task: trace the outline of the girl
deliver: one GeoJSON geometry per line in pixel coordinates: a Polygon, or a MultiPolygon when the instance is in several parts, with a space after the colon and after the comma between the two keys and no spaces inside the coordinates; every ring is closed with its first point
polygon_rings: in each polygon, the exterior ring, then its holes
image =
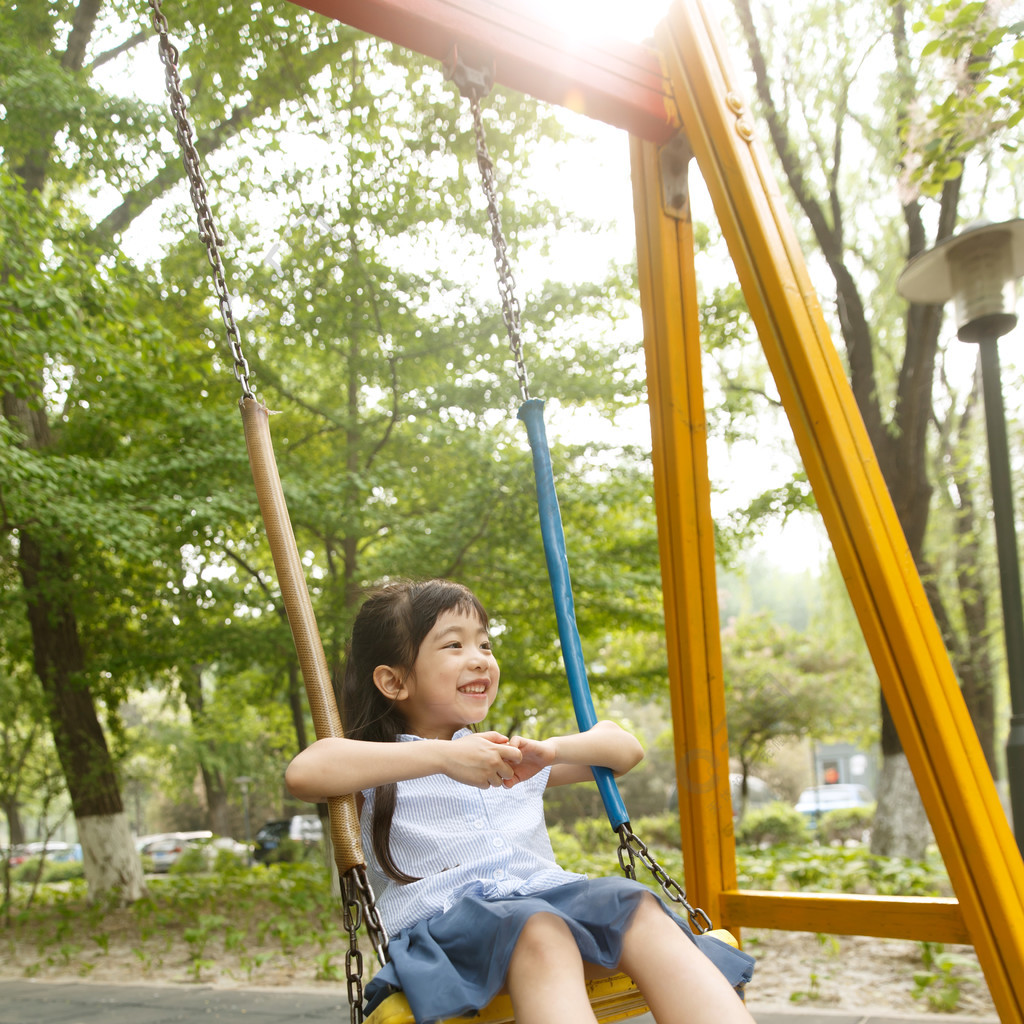
{"type": "Polygon", "coordinates": [[[472,592],[450,581],[389,584],[368,598],[355,619],[339,700],[346,737],[318,740],[290,762],[285,781],[295,797],[314,802],[349,793],[359,794],[367,870],[389,938],[390,959],[366,988],[367,1012],[397,988],[403,989],[419,1024],[478,1011],[506,986],[519,1024],[593,1024],[585,980],[620,970],[633,978],[659,1024],[751,1024],[752,1019],[731,987],[749,981],[753,959],[711,937],[697,937],[643,885],[626,878],[591,879],[562,870],[554,860],[540,802],[545,787],[592,779],[590,766],[604,766],[618,775],[630,770],[644,756],[637,740],[612,722],[600,722],[587,732],[540,741],[471,730],[485,717],[496,696],[499,674],[488,633],[488,615],[472,592]]]}

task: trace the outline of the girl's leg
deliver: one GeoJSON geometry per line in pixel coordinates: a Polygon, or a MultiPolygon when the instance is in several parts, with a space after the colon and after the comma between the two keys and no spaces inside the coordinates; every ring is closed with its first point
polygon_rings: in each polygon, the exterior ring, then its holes
{"type": "Polygon", "coordinates": [[[591,1008],[585,982],[583,962],[576,942],[564,921],[553,914],[539,913],[529,918],[520,935],[510,961],[506,983],[513,1005],[517,1024],[550,1024],[553,1020],[565,1024],[594,1024],[596,1019],[591,1008]]]}
{"type": "Polygon", "coordinates": [[[619,969],[631,977],[646,1000],[657,1024],[751,1024],[754,1019],[721,973],[680,930],[678,924],[668,916],[654,898],[644,896],[626,932],[619,969]]]}

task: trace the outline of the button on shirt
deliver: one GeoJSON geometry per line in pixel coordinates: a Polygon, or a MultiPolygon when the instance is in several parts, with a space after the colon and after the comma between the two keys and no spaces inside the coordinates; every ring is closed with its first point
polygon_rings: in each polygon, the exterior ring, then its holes
{"type": "MultiPolygon", "coordinates": [[[[586,876],[563,871],[555,861],[544,818],[542,798],[551,771],[546,768],[532,778],[511,788],[476,789],[440,774],[398,783],[396,809],[392,824],[390,848],[393,861],[400,870],[421,880],[407,884],[395,883],[383,873],[372,851],[371,832],[374,791],[365,790],[360,822],[369,879],[376,895],[376,906],[390,935],[450,908],[462,896],[471,895],[485,899],[534,894],[586,876]]],[[[418,741],[420,737],[402,735],[399,742],[418,741]]],[[[469,734],[464,728],[453,739],[469,734]]]]}

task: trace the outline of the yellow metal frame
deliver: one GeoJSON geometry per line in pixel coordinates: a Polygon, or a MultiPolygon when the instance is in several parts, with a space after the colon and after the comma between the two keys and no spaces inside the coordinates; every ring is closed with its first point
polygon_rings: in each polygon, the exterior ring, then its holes
{"type": "Polygon", "coordinates": [[[1024,868],[840,360],[836,353],[781,197],[726,58],[725,42],[699,0],[675,3],[655,35],[683,130],[710,194],[838,561],[958,900],[924,900],[745,892],[736,889],[719,644],[693,260],[692,228],[686,211],[663,202],[661,149],[634,138],[631,150],[654,447],[655,484],[663,568],[686,878],[693,897],[731,931],[744,925],[973,943],[1002,1021],[1024,1021],[1024,868]]]}

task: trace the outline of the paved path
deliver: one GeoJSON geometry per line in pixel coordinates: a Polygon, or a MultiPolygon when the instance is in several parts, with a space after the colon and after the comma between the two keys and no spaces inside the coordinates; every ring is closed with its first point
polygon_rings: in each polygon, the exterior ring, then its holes
{"type": "MultiPolygon", "coordinates": [[[[87,982],[45,982],[29,980],[0,980],[0,1024],[170,1024],[174,1022],[230,1022],[234,1024],[294,1024],[314,1022],[348,1024],[349,1014],[345,992],[327,993],[302,989],[226,989],[207,986],[139,985],[116,985],[87,982]]],[[[758,1024],[999,1024],[994,1018],[974,1018],[939,1015],[864,1016],[844,1011],[784,1007],[778,1010],[754,1010],[758,1024]]],[[[650,1014],[634,1019],[638,1024],[654,1024],[650,1014]]]]}

